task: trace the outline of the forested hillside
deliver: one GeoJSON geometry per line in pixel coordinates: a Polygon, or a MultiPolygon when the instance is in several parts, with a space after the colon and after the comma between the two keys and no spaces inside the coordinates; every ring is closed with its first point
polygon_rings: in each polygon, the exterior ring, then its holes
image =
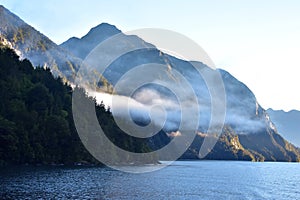
{"type": "MultiPolygon", "coordinates": [[[[54,78],[49,69],[44,69],[38,67],[34,69],[31,63],[27,59],[20,61],[14,51],[4,46],[0,46],[0,95],[1,99],[0,104],[0,165],[15,164],[73,164],[77,162],[90,163],[98,163],[84,148],[79,138],[75,128],[72,116],[72,88],[66,84],[64,84],[60,78],[54,78]]],[[[83,92],[86,98],[95,103],[98,119],[101,126],[107,135],[111,140],[116,141],[117,145],[125,149],[136,152],[147,152],[149,149],[144,140],[136,140],[131,137],[126,137],[116,125],[109,110],[105,109],[104,105],[96,105],[95,100],[89,97],[85,94],[83,89],[77,89],[83,92]]],[[[111,156],[119,156],[112,152],[111,156]]]]}

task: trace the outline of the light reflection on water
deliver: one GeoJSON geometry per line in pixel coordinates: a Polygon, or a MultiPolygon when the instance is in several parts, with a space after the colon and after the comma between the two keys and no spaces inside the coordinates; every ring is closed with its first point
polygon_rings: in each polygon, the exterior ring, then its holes
{"type": "MultiPolygon", "coordinates": [[[[19,199],[35,199],[40,198],[47,199],[51,198],[86,199],[300,199],[300,163],[261,163],[226,161],[178,161],[161,170],[149,173],[139,174],[133,174],[116,171],[110,168],[90,167],[18,167],[0,170],[0,197],[4,198],[19,199]]],[[[156,167],[149,165],[145,167],[156,167]]]]}

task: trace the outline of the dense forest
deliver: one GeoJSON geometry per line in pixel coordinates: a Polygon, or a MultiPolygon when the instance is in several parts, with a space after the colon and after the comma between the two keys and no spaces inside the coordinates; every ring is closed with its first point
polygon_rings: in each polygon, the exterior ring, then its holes
{"type": "MultiPolygon", "coordinates": [[[[97,160],[92,157],[84,147],[80,140],[75,128],[72,114],[72,88],[59,78],[54,78],[49,69],[45,69],[38,67],[34,68],[28,60],[20,60],[13,50],[0,45],[0,95],[1,99],[0,104],[0,165],[19,164],[62,164],[87,163],[100,164],[97,160]]],[[[107,136],[120,147],[129,151],[136,152],[149,152],[150,150],[146,140],[134,138],[126,135],[117,127],[109,110],[106,110],[103,104],[97,105],[95,99],[87,96],[83,89],[76,88],[89,100],[95,104],[98,120],[107,136]]],[[[118,156],[115,152],[110,152],[110,156],[118,156]]]]}

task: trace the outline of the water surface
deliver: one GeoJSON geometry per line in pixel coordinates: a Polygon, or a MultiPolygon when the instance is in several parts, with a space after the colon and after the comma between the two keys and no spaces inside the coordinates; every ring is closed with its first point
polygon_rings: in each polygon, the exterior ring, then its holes
{"type": "Polygon", "coordinates": [[[140,174],[133,174],[117,171],[109,168],[91,167],[18,167],[0,170],[0,195],[2,198],[21,199],[51,198],[86,199],[300,199],[300,163],[262,163],[227,161],[178,161],[161,170],[155,172],[140,174]]]}

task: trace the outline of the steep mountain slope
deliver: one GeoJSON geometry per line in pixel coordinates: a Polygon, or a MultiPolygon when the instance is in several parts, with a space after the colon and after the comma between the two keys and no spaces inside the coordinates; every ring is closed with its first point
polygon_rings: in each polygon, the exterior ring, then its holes
{"type": "Polygon", "coordinates": [[[292,110],[288,112],[286,112],[282,110],[278,110],[268,109],[267,112],[270,116],[272,120],[276,125],[276,127],[279,133],[289,141],[298,147],[300,147],[300,111],[294,110],[292,110]]]}
{"type": "MultiPolygon", "coordinates": [[[[140,49],[132,51],[120,56],[110,64],[102,75],[113,85],[119,84],[123,75],[138,66],[151,63],[161,64],[166,66],[166,70],[157,76],[147,72],[147,76],[152,78],[154,83],[162,80],[174,84],[173,75],[173,71],[179,72],[191,85],[196,94],[199,101],[202,107],[200,112],[203,118],[202,128],[205,128],[205,121],[211,118],[210,114],[211,99],[210,92],[206,84],[205,80],[202,76],[211,76],[213,70],[200,62],[188,62],[162,52],[152,45],[147,43],[136,36],[128,35],[121,35],[122,39],[116,42],[117,47],[112,46],[110,49],[105,49],[106,52],[99,52],[99,59],[98,57],[95,65],[102,66],[101,54],[107,55],[116,48],[120,48],[129,49],[134,46],[140,49]],[[195,65],[201,69],[201,74],[192,66],[195,65]]],[[[257,102],[255,97],[248,87],[224,70],[218,69],[223,80],[226,93],[226,124],[233,126],[240,132],[244,130],[249,133],[265,126],[264,117],[264,111],[257,102]]],[[[116,27],[105,24],[96,27],[81,39],[75,42],[69,40],[61,46],[70,46],[69,51],[74,53],[83,52],[79,57],[85,58],[87,54],[84,50],[86,46],[95,47],[103,41],[103,32],[106,38],[107,36],[106,32],[115,33],[119,31],[116,27]],[[101,35],[96,37],[95,32],[101,35]],[[76,45],[80,42],[83,45],[76,45]],[[106,27],[110,31],[105,31],[106,27]],[[110,30],[115,28],[115,32],[110,30]]],[[[134,93],[132,97],[139,102],[150,105],[156,98],[159,99],[175,101],[174,96],[164,88],[149,84],[140,88],[134,93]],[[159,93],[158,97],[145,94],[148,93],[159,93]],[[140,96],[147,96],[148,99],[141,99],[140,96]]],[[[125,89],[117,91],[119,95],[126,95],[128,89],[130,91],[132,86],[127,84],[125,89]]],[[[146,72],[142,72],[134,76],[135,81],[141,81],[144,77],[146,72]]],[[[97,71],[97,66],[92,67],[97,71]]],[[[191,96],[191,93],[186,96],[191,96]]],[[[184,94],[186,91],[182,91],[184,94]]]]}
{"type": "MultiPolygon", "coordinates": [[[[300,153],[298,149],[287,141],[277,133],[273,130],[267,129],[256,133],[248,134],[238,134],[229,126],[225,126],[221,135],[218,139],[217,142],[211,151],[202,159],[219,160],[237,160],[260,161],[277,161],[300,162],[300,153]]],[[[198,159],[198,153],[203,142],[206,137],[214,137],[202,133],[198,134],[192,144],[181,158],[182,159],[198,159]]]]}
{"type": "MultiPolygon", "coordinates": [[[[225,128],[222,135],[213,149],[204,159],[236,159],[241,160],[298,161],[300,157],[299,150],[289,143],[277,133],[274,125],[265,111],[258,103],[254,95],[247,86],[235,78],[229,73],[219,68],[218,70],[223,80],[226,93],[226,107],[225,128]]],[[[121,33],[120,40],[114,45],[107,49],[102,49],[93,69],[97,70],[97,66],[105,65],[102,61],[102,55],[109,55],[115,48],[119,48],[129,49],[133,46],[139,49],[122,55],[112,62],[103,73],[104,76],[113,86],[121,83],[127,87],[122,90],[118,90],[118,94],[126,96],[135,87],[128,82],[122,82],[122,76],[126,73],[138,66],[145,64],[154,63],[164,65],[166,70],[160,73],[159,76],[153,75],[150,68],[155,66],[149,66],[150,71],[146,70],[134,75],[131,79],[137,82],[141,82],[147,74],[147,79],[152,78],[153,82],[165,81],[171,85],[177,84],[173,76],[174,71],[179,72],[191,85],[196,95],[201,108],[200,113],[201,118],[199,122],[198,131],[204,133],[207,131],[209,121],[211,117],[211,99],[210,92],[206,85],[205,80],[195,69],[192,65],[196,65],[200,68],[202,75],[209,76],[214,72],[201,62],[188,62],[162,52],[152,45],[147,43],[136,36],[126,35],[121,33]]],[[[141,87],[129,97],[146,106],[153,106],[157,102],[165,102],[164,106],[171,102],[173,107],[167,111],[167,120],[164,126],[164,131],[168,133],[177,132],[181,114],[177,109],[180,107],[174,95],[168,89],[152,84],[146,84],[141,87]]],[[[120,31],[114,27],[104,24],[96,27],[81,39],[71,39],[61,45],[79,57],[84,58],[88,55],[86,45],[90,48],[96,47],[106,37],[110,34],[115,35],[120,31]],[[108,31],[104,31],[107,27],[108,31]]],[[[188,158],[198,158],[199,147],[206,136],[199,134],[191,146],[182,157],[183,159],[188,158]]],[[[161,136],[159,141],[151,140],[152,148],[156,149],[163,144],[167,144],[172,137],[161,136]]],[[[152,120],[144,117],[148,114],[135,111],[132,115],[135,121],[141,121],[146,124],[152,120]]],[[[189,101],[189,97],[193,95],[182,91],[182,93],[186,93],[187,98],[182,100],[184,103],[189,101]]],[[[198,106],[190,102],[188,102],[189,107],[196,107],[198,106]]],[[[192,115],[187,121],[191,121],[195,120],[192,115]]],[[[107,59],[103,56],[103,60],[107,59]]]]}
{"type": "Polygon", "coordinates": [[[1,42],[5,44],[9,44],[18,53],[21,58],[28,58],[32,62],[34,66],[42,66],[49,67],[54,75],[58,75],[62,77],[67,77],[68,79],[72,79],[81,62],[81,60],[72,55],[64,49],[60,47],[53,42],[47,37],[42,34],[26,23],[18,17],[2,6],[0,4],[0,38],[1,42]]]}

